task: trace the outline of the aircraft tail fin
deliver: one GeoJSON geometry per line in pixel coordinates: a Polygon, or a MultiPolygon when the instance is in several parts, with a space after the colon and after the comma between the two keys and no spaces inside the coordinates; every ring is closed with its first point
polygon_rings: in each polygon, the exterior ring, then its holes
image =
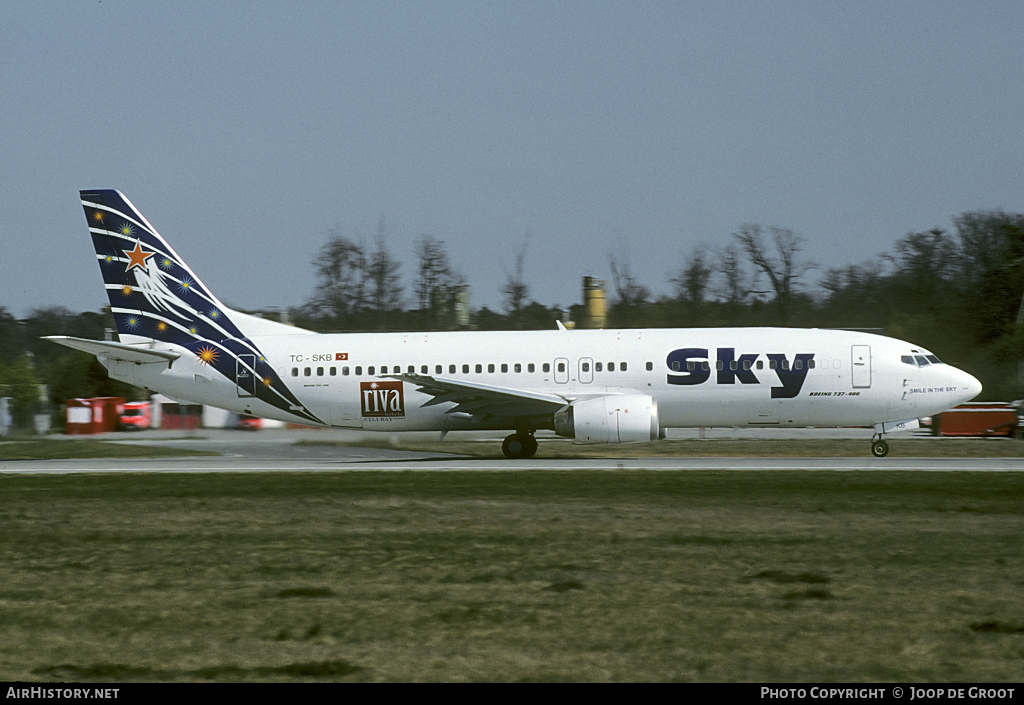
{"type": "Polygon", "coordinates": [[[116,190],[81,190],[80,195],[108,296],[116,330],[122,342],[129,343],[149,339],[191,347],[197,342],[249,337],[256,335],[310,332],[235,311],[223,305],[126,197],[116,190]]]}

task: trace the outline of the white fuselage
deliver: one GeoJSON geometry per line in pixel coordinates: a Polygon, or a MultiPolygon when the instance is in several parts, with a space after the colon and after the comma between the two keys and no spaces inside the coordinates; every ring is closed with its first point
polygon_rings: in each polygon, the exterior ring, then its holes
{"type": "MultiPolygon", "coordinates": [[[[251,341],[304,408],[327,425],[385,431],[503,429],[510,425],[450,411],[455,404],[433,402],[411,382],[394,379],[392,375],[418,375],[562,397],[568,403],[593,397],[640,393],[656,399],[660,427],[763,426],[851,426],[900,421],[935,414],[972,398],[981,390],[978,381],[966,373],[943,363],[916,364],[922,351],[908,343],[872,334],[833,330],[760,328],[709,328],[487,332],[366,333],[252,337],[251,341]]],[[[310,422],[258,399],[245,384],[229,381],[187,351],[172,364],[105,361],[111,376],[176,398],[258,416],[302,423],[310,422]]],[[[180,352],[183,348],[156,342],[155,348],[180,352]]]]}

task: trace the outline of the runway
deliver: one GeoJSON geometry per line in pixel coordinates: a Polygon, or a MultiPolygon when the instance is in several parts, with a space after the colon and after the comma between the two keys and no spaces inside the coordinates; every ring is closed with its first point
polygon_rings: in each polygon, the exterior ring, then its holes
{"type": "Polygon", "coordinates": [[[861,471],[902,470],[941,472],[959,471],[1024,472],[1024,461],[1017,459],[957,459],[887,458],[883,460],[843,458],[672,458],[496,461],[451,459],[335,460],[301,460],[225,458],[200,458],[120,461],[116,463],[103,460],[19,461],[0,463],[0,474],[153,473],[325,472],[382,471],[482,471],[511,472],[527,470],[547,470],[556,471],[593,470],[624,471],[645,469],[670,471],[695,470],[771,471],[776,470],[833,471],[861,471]]]}
{"type": "MultiPolygon", "coordinates": [[[[624,471],[646,469],[670,471],[687,470],[753,470],[864,471],[876,470],[1024,472],[1024,458],[938,458],[900,457],[899,438],[892,438],[893,454],[885,458],[872,458],[865,443],[865,456],[839,458],[669,457],[551,459],[537,458],[529,460],[479,459],[450,454],[349,445],[301,444],[296,441],[344,441],[359,440],[351,435],[311,432],[263,431],[256,434],[234,431],[204,431],[195,434],[168,438],[166,434],[104,434],[102,440],[136,444],[179,447],[216,452],[219,456],[151,459],[99,459],[0,461],[0,473],[28,474],[123,473],[339,472],[378,471],[482,471],[509,472],[527,470],[547,470],[558,471],[591,470],[624,471]]],[[[811,432],[846,438],[864,436],[863,431],[799,430],[805,438],[811,432]]]]}

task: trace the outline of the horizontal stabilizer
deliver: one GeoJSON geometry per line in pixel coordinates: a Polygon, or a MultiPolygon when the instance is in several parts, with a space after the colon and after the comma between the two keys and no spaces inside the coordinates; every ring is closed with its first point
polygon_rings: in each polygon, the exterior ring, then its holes
{"type": "Polygon", "coordinates": [[[67,336],[47,336],[43,338],[64,346],[96,355],[106,355],[108,359],[139,363],[172,362],[180,357],[179,353],[170,351],[153,349],[107,341],[98,341],[67,336]]]}

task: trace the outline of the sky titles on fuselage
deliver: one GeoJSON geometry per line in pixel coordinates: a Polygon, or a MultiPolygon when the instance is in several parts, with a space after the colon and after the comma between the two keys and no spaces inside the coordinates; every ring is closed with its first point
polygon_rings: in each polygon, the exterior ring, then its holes
{"type": "MultiPolygon", "coordinates": [[[[687,386],[703,384],[710,379],[712,368],[716,371],[716,383],[720,385],[734,385],[737,380],[742,384],[761,384],[755,371],[760,353],[742,353],[738,358],[734,347],[717,348],[716,364],[711,365],[708,348],[684,348],[674,350],[668,354],[666,361],[671,372],[667,376],[667,384],[687,386]]],[[[771,399],[794,399],[801,390],[814,357],[814,353],[797,353],[791,365],[785,353],[763,353],[769,359],[769,369],[777,375],[782,387],[771,387],[771,399]]]]}

